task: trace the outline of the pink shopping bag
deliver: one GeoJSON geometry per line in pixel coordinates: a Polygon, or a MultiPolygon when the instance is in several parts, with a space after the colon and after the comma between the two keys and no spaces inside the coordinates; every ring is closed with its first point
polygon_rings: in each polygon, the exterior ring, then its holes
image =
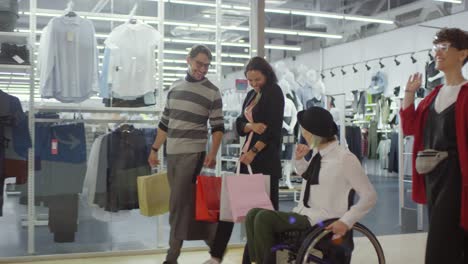
{"type": "Polygon", "coordinates": [[[223,176],[222,180],[220,214],[220,220],[234,222],[242,222],[250,209],[259,208],[274,210],[269,195],[270,176],[261,174],[253,174],[249,165],[249,174],[240,174],[240,164],[238,164],[237,174],[233,175],[223,176]]]}

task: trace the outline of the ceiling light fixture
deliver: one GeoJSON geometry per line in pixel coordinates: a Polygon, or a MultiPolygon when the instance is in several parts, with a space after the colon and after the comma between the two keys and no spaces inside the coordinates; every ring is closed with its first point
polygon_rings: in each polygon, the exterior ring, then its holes
{"type": "Polygon", "coordinates": [[[335,75],[331,69],[330,72],[331,77],[334,77],[335,75]]]}
{"type": "Polygon", "coordinates": [[[325,76],[322,71],[321,74],[320,74],[322,79],[325,79],[325,76]]]}
{"type": "Polygon", "coordinates": [[[265,45],[265,48],[268,49],[277,49],[282,50],[297,51],[301,51],[301,47],[295,46],[278,45],[265,45]]]}
{"type": "Polygon", "coordinates": [[[380,68],[384,68],[385,66],[382,62],[380,58],[379,62],[380,68]]]}
{"type": "Polygon", "coordinates": [[[290,13],[293,15],[306,16],[319,17],[337,19],[344,19],[344,16],[342,15],[335,14],[331,13],[321,12],[305,11],[299,10],[290,10],[290,13]]]}
{"type": "Polygon", "coordinates": [[[370,70],[371,68],[367,63],[367,61],[365,65],[365,66],[368,72],[370,70]]]}
{"type": "Polygon", "coordinates": [[[434,58],[432,54],[431,51],[428,52],[429,60],[432,61],[434,60],[434,58]]]}
{"type": "MultiPolygon", "coordinates": [[[[340,39],[344,37],[341,35],[329,34],[320,32],[308,31],[296,31],[287,29],[273,28],[265,28],[265,33],[276,34],[290,35],[294,35],[310,37],[318,37],[327,38],[340,39]]],[[[250,30],[246,26],[246,31],[250,30]]]]}
{"type": "Polygon", "coordinates": [[[346,75],[346,70],[345,72],[343,68],[341,68],[341,72],[343,76],[346,75]]]}
{"type": "Polygon", "coordinates": [[[355,21],[368,22],[372,23],[389,24],[394,24],[394,21],[390,20],[379,19],[367,17],[361,16],[345,16],[344,19],[346,20],[355,21]]]}
{"type": "Polygon", "coordinates": [[[394,61],[397,67],[398,66],[402,63],[401,62],[397,60],[397,56],[396,58],[395,56],[394,61]]]}
{"type": "Polygon", "coordinates": [[[434,1],[443,2],[458,4],[461,4],[462,2],[462,0],[436,0],[434,1]]]}
{"type": "Polygon", "coordinates": [[[355,66],[354,64],[352,68],[354,73],[357,73],[358,71],[356,67],[355,66]]]}
{"type": "Polygon", "coordinates": [[[417,61],[414,57],[414,53],[413,53],[410,58],[411,58],[413,64],[417,62],[417,61]]]}
{"type": "MultiPolygon", "coordinates": [[[[344,36],[311,31],[298,31],[286,29],[269,28],[265,28],[265,33],[277,34],[297,35],[307,37],[318,37],[340,39],[344,36]]],[[[191,27],[185,30],[189,30],[215,32],[216,26],[217,25],[188,22],[165,20],[163,24],[173,26],[180,26],[191,27]],[[205,29],[207,28],[210,28],[214,30],[205,29]]],[[[92,13],[83,12],[79,12],[80,15],[86,18],[93,20],[114,21],[123,22],[128,21],[128,16],[124,15],[106,14],[101,14],[97,15],[92,13]]],[[[55,17],[62,16],[63,12],[59,10],[47,9],[38,9],[37,16],[50,16],[55,17]]],[[[249,27],[235,26],[220,26],[224,30],[242,31],[246,32],[250,31],[249,27]]],[[[135,18],[149,23],[154,24],[158,22],[157,18],[145,16],[135,16],[135,18]]],[[[95,35],[102,38],[107,38],[108,34],[98,34],[95,35]]],[[[22,12],[23,15],[30,15],[30,12],[22,12]]]]}

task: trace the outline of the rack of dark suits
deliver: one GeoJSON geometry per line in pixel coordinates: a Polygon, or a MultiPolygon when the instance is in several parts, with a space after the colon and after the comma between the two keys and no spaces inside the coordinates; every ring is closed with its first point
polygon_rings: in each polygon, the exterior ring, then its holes
{"type": "MultiPolygon", "coordinates": [[[[86,109],[69,107],[65,107],[61,110],[51,106],[35,108],[34,131],[35,140],[32,147],[29,131],[27,115],[23,112],[19,99],[0,91],[0,181],[1,185],[0,216],[2,215],[3,197],[3,185],[6,178],[16,177],[15,187],[20,194],[19,202],[24,205],[28,204],[28,149],[34,147],[34,206],[42,205],[48,207],[48,223],[49,231],[54,234],[54,242],[73,242],[78,228],[79,204],[79,198],[82,194],[84,183],[88,170],[87,145],[94,143],[87,138],[87,133],[90,129],[85,127],[86,123],[117,124],[125,121],[110,119],[101,119],[63,118],[57,113],[64,112],[101,112],[158,113],[153,110],[133,110],[123,109],[119,111],[97,108],[86,109]]],[[[104,177],[99,177],[104,187],[104,192],[96,192],[96,203],[107,211],[112,212],[138,208],[137,187],[136,177],[150,174],[150,169],[147,163],[147,158],[156,133],[154,126],[156,120],[128,120],[129,123],[142,123],[151,124],[153,128],[149,129],[137,129],[129,125],[123,125],[105,135],[106,148],[102,148],[105,158],[98,160],[101,169],[104,168],[104,177]]]]}
{"type": "MultiPolygon", "coordinates": [[[[56,113],[43,112],[36,114],[35,131],[35,148],[36,164],[35,179],[35,205],[43,204],[49,208],[49,219],[48,224],[50,232],[54,234],[54,242],[73,242],[78,228],[79,202],[89,167],[87,153],[87,141],[85,123],[104,123],[121,122],[114,120],[63,119],[56,113]]],[[[136,129],[128,125],[124,125],[107,134],[104,141],[106,146],[102,149],[104,159],[97,160],[97,164],[105,177],[98,178],[99,191],[104,191],[96,193],[96,203],[112,213],[121,210],[138,208],[138,202],[136,182],[136,176],[148,175],[151,171],[146,162],[152,142],[147,139],[154,140],[154,133],[145,137],[145,132],[136,129]]],[[[27,192],[25,188],[19,201],[26,203],[27,192]]]]}
{"type": "Polygon", "coordinates": [[[150,152],[153,141],[156,135],[156,129],[152,128],[148,128],[138,129],[131,125],[124,124],[113,131],[103,135],[98,136],[94,141],[90,153],[84,188],[86,191],[87,200],[89,205],[98,207],[110,212],[116,212],[122,210],[139,209],[137,187],[137,177],[151,174],[151,169],[148,164],[147,159],[150,152]]]}

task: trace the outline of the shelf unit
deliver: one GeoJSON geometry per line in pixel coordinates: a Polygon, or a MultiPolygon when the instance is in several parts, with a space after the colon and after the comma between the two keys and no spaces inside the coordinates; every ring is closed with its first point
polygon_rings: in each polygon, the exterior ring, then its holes
{"type": "MultiPolygon", "coordinates": [[[[162,95],[157,98],[157,107],[148,107],[143,109],[107,107],[92,107],[77,105],[62,105],[42,104],[37,101],[37,85],[35,76],[37,49],[37,33],[41,33],[37,28],[37,14],[40,10],[37,5],[39,0],[29,0],[29,11],[22,10],[21,14],[29,19],[29,28],[28,32],[0,32],[0,38],[2,42],[5,42],[28,46],[31,65],[22,65],[0,64],[0,78],[4,79],[8,82],[11,77],[19,73],[29,78],[24,80],[29,88],[25,88],[25,92],[29,92],[28,108],[31,113],[45,112],[92,113],[158,114],[162,111],[161,107],[165,101],[162,95]]],[[[50,122],[51,120],[35,118],[34,114],[30,114],[28,120],[29,130],[33,147],[28,150],[28,180],[27,184],[28,198],[28,207],[27,216],[24,222],[27,226],[27,253],[31,255],[36,254],[35,239],[35,225],[42,224],[40,217],[36,215],[35,206],[34,182],[35,178],[34,163],[34,147],[35,137],[34,128],[36,123],[43,122],[50,122]]],[[[222,55],[221,44],[221,39],[222,30],[221,26],[222,12],[221,0],[216,0],[216,32],[215,51],[214,55],[216,60],[216,77],[219,81],[222,75],[221,60],[222,55]]],[[[159,95],[164,94],[164,66],[165,38],[161,37],[158,44],[157,69],[157,87],[159,95]]],[[[164,24],[165,16],[165,12],[167,1],[158,1],[158,12],[157,17],[152,17],[151,21],[151,25],[156,27],[161,35],[165,36],[165,28],[164,24]]],[[[119,122],[123,122],[127,121],[137,123],[142,123],[155,122],[155,120],[126,120],[94,119],[85,119],[81,122],[92,123],[101,123],[114,121],[119,122]]],[[[156,221],[157,227],[157,247],[161,247],[163,230],[161,221],[157,217],[156,221]]],[[[118,17],[124,21],[128,20],[128,17],[124,15],[102,14],[98,13],[89,13],[85,15],[104,16],[114,18],[118,17]]],[[[138,19],[147,20],[149,17],[134,16],[138,19]]],[[[57,9],[56,13],[60,15],[65,12],[57,9]]],[[[70,119],[60,119],[60,121],[77,121],[70,119]]],[[[159,153],[161,162],[163,158],[163,151],[159,153]]],[[[220,171],[220,161],[217,164],[217,170],[220,171]]],[[[9,87],[8,83],[0,86],[5,87],[9,87]]]]}

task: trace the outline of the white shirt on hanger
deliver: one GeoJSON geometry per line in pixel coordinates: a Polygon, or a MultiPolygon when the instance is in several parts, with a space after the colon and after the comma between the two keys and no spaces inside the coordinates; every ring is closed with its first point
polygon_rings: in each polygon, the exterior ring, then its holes
{"type": "Polygon", "coordinates": [[[101,144],[105,136],[106,135],[101,135],[96,139],[92,145],[90,152],[89,157],[87,164],[87,169],[84,181],[82,194],[86,199],[88,206],[94,206],[94,202],[96,189],[96,183],[98,175],[99,153],[101,148],[101,144]]]}
{"type": "Polygon", "coordinates": [[[113,91],[123,97],[130,96],[140,96],[156,90],[156,64],[155,49],[159,42],[160,37],[160,33],[151,26],[139,21],[134,24],[130,23],[122,24],[114,29],[105,41],[106,46],[112,50],[109,68],[111,68],[109,82],[111,82],[113,91]]]}
{"type": "MultiPolygon", "coordinates": [[[[321,221],[333,218],[338,218],[349,227],[351,227],[369,212],[376,202],[377,196],[375,191],[356,156],[342,146],[338,145],[338,142],[334,142],[319,152],[322,157],[319,175],[319,184],[310,186],[310,195],[308,204],[310,208],[305,207],[303,204],[304,191],[306,187],[307,181],[303,179],[300,201],[293,211],[299,214],[307,216],[311,224],[314,225],[321,221]],[[348,195],[353,188],[359,196],[359,201],[348,210],[348,195]]],[[[313,158],[309,161],[303,160],[296,160],[296,169],[299,175],[302,175],[307,169],[313,158]]],[[[314,149],[314,157],[318,151],[314,149]]]]}
{"type": "Polygon", "coordinates": [[[54,18],[48,23],[47,28],[43,33],[41,37],[39,50],[40,82],[40,93],[43,98],[54,98],[62,102],[82,102],[98,92],[98,58],[97,43],[95,37],[95,30],[92,22],[78,16],[74,17],[63,16],[54,18]]]}
{"type": "Polygon", "coordinates": [[[447,85],[443,85],[439,91],[439,92],[435,100],[435,111],[439,113],[443,111],[456,102],[457,98],[462,86],[468,82],[468,81],[465,80],[465,81],[458,85],[452,86],[447,85]]]}

